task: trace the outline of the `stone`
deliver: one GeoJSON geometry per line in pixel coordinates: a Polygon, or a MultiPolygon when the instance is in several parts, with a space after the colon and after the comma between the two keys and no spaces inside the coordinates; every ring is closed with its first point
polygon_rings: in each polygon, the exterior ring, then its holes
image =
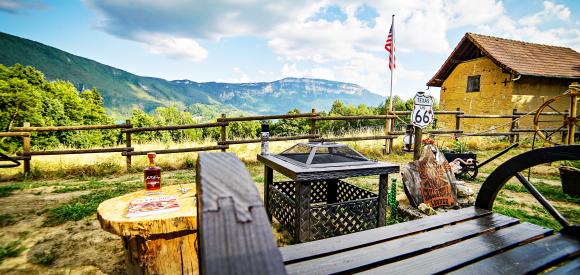
{"type": "Polygon", "coordinates": [[[458,197],[467,197],[472,196],[474,195],[474,191],[470,188],[468,187],[464,184],[462,184],[458,181],[457,183],[456,181],[457,189],[457,193],[458,197]]]}
{"type": "Polygon", "coordinates": [[[430,216],[432,215],[436,215],[437,213],[433,208],[428,205],[424,203],[421,203],[418,207],[419,210],[423,213],[430,216]]]}

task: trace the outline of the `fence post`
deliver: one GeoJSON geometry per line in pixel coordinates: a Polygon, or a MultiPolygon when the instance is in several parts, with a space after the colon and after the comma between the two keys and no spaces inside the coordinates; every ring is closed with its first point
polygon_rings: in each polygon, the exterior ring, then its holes
{"type": "MultiPolygon", "coordinates": [[[[510,144],[513,144],[516,137],[516,134],[513,134],[515,129],[517,128],[517,124],[516,126],[517,121],[515,116],[517,112],[517,110],[518,109],[514,108],[512,113],[513,117],[511,119],[512,121],[510,127],[510,132],[513,133],[509,136],[509,140],[510,144]]],[[[518,142],[519,140],[519,133],[518,135],[518,142]]]]}
{"type": "MultiPolygon", "coordinates": [[[[567,138],[568,131],[566,130],[567,131],[562,131],[562,135],[561,142],[564,143],[566,142],[567,138]]],[[[568,112],[570,111],[566,110],[565,109],[564,120],[562,121],[567,121],[568,116],[568,112]]]]}
{"type": "Polygon", "coordinates": [[[414,134],[414,160],[418,160],[419,159],[421,155],[422,143],[422,130],[420,127],[416,127],[415,125],[414,134]]]}
{"type": "MultiPolygon", "coordinates": [[[[456,108],[457,114],[456,112],[455,129],[456,131],[460,131],[461,127],[461,120],[460,113],[461,115],[461,110],[458,106],[458,108],[456,108]]],[[[458,138],[458,133],[456,133],[454,138],[455,138],[456,141],[458,138]]]]}
{"type": "MultiPolygon", "coordinates": [[[[226,127],[227,126],[223,125],[221,127],[220,137],[222,142],[225,142],[227,138],[226,133],[226,127]]],[[[221,118],[225,120],[226,116],[226,114],[224,113],[222,113],[221,118]]],[[[227,150],[225,149],[221,149],[222,152],[224,152],[227,150]]],[[[221,122],[226,122],[224,121],[223,121],[221,122]]]]}
{"type": "MultiPolygon", "coordinates": [[[[316,135],[317,130],[316,127],[316,120],[314,116],[315,112],[316,114],[316,109],[314,108],[313,107],[311,113],[312,111],[313,116],[311,116],[310,129],[310,135],[316,135]]],[[[312,139],[308,140],[311,141],[312,139]]]]}
{"type": "MultiPolygon", "coordinates": [[[[387,154],[391,154],[392,153],[393,139],[387,139],[387,149],[386,147],[387,154]]],[[[394,120],[393,118],[389,118],[389,127],[390,125],[388,132],[387,130],[387,135],[391,134],[394,130],[394,120]]],[[[387,114],[388,114],[392,113],[388,111],[387,114]]],[[[393,113],[392,115],[394,115],[394,110],[393,113]]]]}
{"type": "MultiPolygon", "coordinates": [[[[127,172],[129,172],[132,166],[132,156],[128,154],[127,156],[126,154],[126,166],[127,172]]],[[[126,147],[128,148],[132,147],[132,145],[131,132],[125,132],[126,138],[126,147]]],[[[126,120],[126,125],[128,125],[131,129],[132,127],[131,120],[126,120]]],[[[126,153],[127,152],[131,152],[132,151],[131,149],[127,149],[126,153]]],[[[124,128],[127,129],[129,128],[124,128]]]]}
{"type": "MultiPolygon", "coordinates": [[[[30,176],[30,172],[31,168],[30,163],[31,163],[30,146],[31,144],[30,139],[30,135],[26,135],[28,136],[23,136],[23,155],[25,158],[23,162],[24,162],[24,167],[23,165],[24,173],[24,177],[26,178],[30,176]]],[[[22,126],[26,128],[31,126],[29,122],[24,122],[22,126]]]]}

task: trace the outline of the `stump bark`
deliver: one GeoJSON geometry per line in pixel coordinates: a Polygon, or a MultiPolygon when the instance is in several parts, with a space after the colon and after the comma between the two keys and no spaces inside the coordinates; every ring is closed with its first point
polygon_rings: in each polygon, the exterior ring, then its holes
{"type": "Polygon", "coordinates": [[[128,194],[108,200],[100,204],[97,211],[98,220],[104,230],[122,237],[126,251],[127,274],[198,274],[198,263],[196,250],[197,216],[195,198],[195,189],[193,184],[183,185],[184,188],[191,188],[187,193],[183,194],[176,185],[162,187],[160,196],[177,195],[180,208],[178,212],[132,218],[125,217],[129,203],[133,200],[147,196],[146,191],[140,191],[128,194]]]}

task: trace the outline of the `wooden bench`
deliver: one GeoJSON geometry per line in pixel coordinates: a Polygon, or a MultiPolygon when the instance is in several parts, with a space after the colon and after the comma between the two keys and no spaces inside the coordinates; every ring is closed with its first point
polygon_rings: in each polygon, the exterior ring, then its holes
{"type": "MultiPolygon", "coordinates": [[[[230,153],[199,153],[197,169],[199,250],[200,270],[202,274],[316,274],[349,273],[388,274],[476,273],[493,274],[535,273],[549,269],[550,273],[580,273],[580,240],[576,227],[568,225],[562,233],[492,212],[488,199],[494,200],[502,184],[493,185],[487,180],[507,177],[501,166],[486,180],[479,195],[476,207],[465,208],[417,220],[322,240],[277,248],[260,196],[242,162],[230,153]]],[[[580,146],[560,150],[556,157],[544,157],[541,161],[549,161],[579,158],[580,146]]]]}

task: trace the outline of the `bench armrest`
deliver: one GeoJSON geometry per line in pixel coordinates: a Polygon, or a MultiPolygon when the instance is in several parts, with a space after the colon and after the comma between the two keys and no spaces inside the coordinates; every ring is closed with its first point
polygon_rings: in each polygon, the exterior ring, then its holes
{"type": "Polygon", "coordinates": [[[201,152],[198,157],[196,171],[196,185],[198,200],[198,237],[199,245],[198,249],[200,274],[286,274],[281,254],[277,247],[268,218],[261,199],[252,179],[242,162],[232,153],[215,153],[201,152]]]}

